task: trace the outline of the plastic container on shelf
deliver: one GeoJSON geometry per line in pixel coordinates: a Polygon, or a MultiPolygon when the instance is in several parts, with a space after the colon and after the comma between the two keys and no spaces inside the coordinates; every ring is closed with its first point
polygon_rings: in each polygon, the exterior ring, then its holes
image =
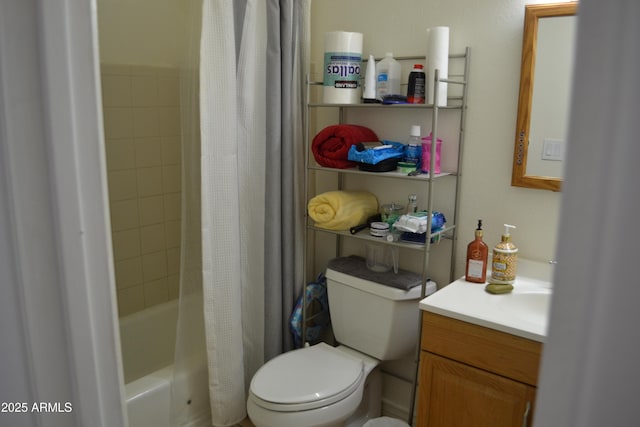
{"type": "MultiPolygon", "coordinates": [[[[422,158],[421,169],[423,173],[428,173],[431,165],[431,155],[432,133],[428,136],[422,138],[422,158]]],[[[438,138],[437,139],[435,155],[435,162],[434,173],[437,174],[441,173],[441,161],[442,139],[438,138]]]]}
{"type": "Polygon", "coordinates": [[[400,94],[401,64],[393,58],[393,54],[391,52],[387,52],[384,57],[376,66],[376,98],[382,100],[385,95],[395,95],[400,94]]]}
{"type": "Polygon", "coordinates": [[[415,164],[417,170],[421,167],[422,155],[422,150],[421,127],[418,125],[412,125],[410,131],[410,135],[406,143],[405,148],[405,152],[404,156],[403,161],[407,163],[411,163],[415,164]]]}

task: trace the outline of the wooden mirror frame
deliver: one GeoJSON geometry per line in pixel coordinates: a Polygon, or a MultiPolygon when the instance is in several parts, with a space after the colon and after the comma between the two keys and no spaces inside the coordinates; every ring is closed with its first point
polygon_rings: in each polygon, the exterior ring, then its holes
{"type": "Polygon", "coordinates": [[[538,19],[546,17],[571,16],[576,14],[578,2],[569,2],[565,3],[525,5],[525,14],[519,96],[513,164],[511,185],[514,186],[555,191],[561,191],[562,178],[545,176],[527,175],[526,170],[530,128],[537,40],[538,28],[538,19]]]}

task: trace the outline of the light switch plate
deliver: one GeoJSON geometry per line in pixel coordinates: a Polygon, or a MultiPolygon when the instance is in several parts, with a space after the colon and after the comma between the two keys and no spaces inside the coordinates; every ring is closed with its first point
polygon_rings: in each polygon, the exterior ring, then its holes
{"type": "Polygon", "coordinates": [[[543,143],[542,160],[561,161],[564,159],[564,140],[560,139],[552,138],[544,138],[543,143]]]}

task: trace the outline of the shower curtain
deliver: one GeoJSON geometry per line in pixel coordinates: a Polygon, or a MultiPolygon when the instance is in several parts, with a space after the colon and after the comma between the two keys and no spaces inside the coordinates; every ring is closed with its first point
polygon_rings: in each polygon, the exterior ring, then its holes
{"type": "Polygon", "coordinates": [[[212,426],[228,426],[236,424],[246,416],[246,395],[251,378],[264,361],[292,347],[287,321],[296,296],[302,290],[303,205],[303,84],[308,62],[310,0],[200,0],[201,21],[192,27],[199,40],[199,50],[193,56],[185,74],[192,73],[194,83],[181,92],[199,112],[200,121],[183,122],[183,136],[192,142],[183,145],[183,244],[180,312],[175,371],[186,371],[192,359],[205,358],[208,371],[208,382],[205,392],[197,391],[199,385],[182,378],[174,387],[173,421],[179,424],[200,416],[203,397],[207,392],[212,426]]]}

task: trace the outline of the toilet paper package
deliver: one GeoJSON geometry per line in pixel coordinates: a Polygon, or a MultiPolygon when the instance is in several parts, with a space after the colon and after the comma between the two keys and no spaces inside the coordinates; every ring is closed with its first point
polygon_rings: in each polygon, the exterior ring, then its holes
{"type": "Polygon", "coordinates": [[[361,94],[360,76],[361,72],[363,37],[362,33],[339,31],[325,33],[324,41],[325,50],[324,57],[323,102],[331,104],[354,104],[360,102],[361,94]]]}

